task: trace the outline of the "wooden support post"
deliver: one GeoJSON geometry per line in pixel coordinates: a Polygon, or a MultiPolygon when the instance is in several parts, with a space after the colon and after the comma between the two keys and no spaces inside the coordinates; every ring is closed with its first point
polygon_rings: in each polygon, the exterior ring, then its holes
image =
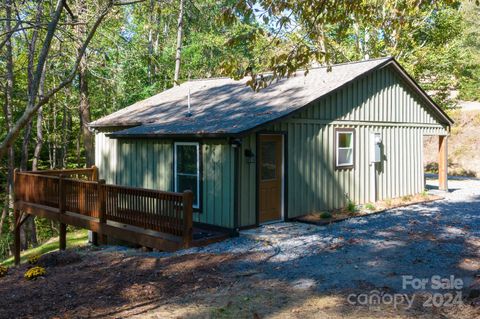
{"type": "Polygon", "coordinates": [[[439,188],[441,190],[448,191],[448,136],[439,136],[439,145],[438,164],[438,168],[439,188]]]}
{"type": "MultiPolygon", "coordinates": [[[[59,207],[59,211],[60,215],[65,213],[66,201],[66,197],[64,179],[64,175],[60,175],[59,177],[58,196],[59,207]]],[[[60,250],[65,250],[66,248],[66,224],[62,223],[59,223],[59,246],[60,250]]]]}
{"type": "Polygon", "coordinates": [[[19,265],[20,263],[21,239],[20,241],[20,227],[21,227],[20,223],[20,219],[21,217],[20,212],[18,209],[14,208],[14,217],[15,221],[14,226],[14,255],[15,265],[19,265]]]}
{"type": "MultiPolygon", "coordinates": [[[[106,216],[106,200],[105,179],[104,181],[103,179],[98,181],[97,186],[98,187],[97,191],[98,195],[97,200],[97,207],[98,211],[99,221],[101,224],[105,225],[107,221],[106,216]]],[[[107,244],[107,236],[104,234],[100,234],[100,243],[103,244],[107,244]]],[[[98,241],[97,239],[97,243],[98,245],[98,241]]]]}
{"type": "Polygon", "coordinates": [[[183,194],[183,221],[184,225],[183,230],[183,246],[186,248],[190,247],[191,243],[193,239],[193,192],[187,189],[183,194]]]}

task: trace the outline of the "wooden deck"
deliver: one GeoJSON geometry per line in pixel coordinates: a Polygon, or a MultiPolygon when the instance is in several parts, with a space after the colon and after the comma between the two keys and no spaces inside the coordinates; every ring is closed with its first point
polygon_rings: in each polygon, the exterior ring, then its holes
{"type": "Polygon", "coordinates": [[[105,184],[103,180],[98,180],[98,170],[94,167],[90,169],[29,172],[15,172],[15,259],[17,264],[20,259],[20,227],[29,216],[39,216],[60,222],[60,249],[66,249],[66,224],[91,230],[95,233],[94,240],[106,244],[108,236],[140,245],[165,251],[173,251],[194,246],[200,246],[227,238],[229,234],[193,227],[193,192],[175,193],[105,184]]]}

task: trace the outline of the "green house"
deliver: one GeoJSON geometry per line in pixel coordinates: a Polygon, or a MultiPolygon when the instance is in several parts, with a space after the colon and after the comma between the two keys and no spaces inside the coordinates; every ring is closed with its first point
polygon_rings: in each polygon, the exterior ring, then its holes
{"type": "Polygon", "coordinates": [[[424,190],[423,151],[423,137],[429,135],[439,136],[439,170],[440,188],[446,189],[447,137],[453,122],[431,99],[393,58],[378,59],[310,69],[308,73],[299,72],[294,76],[276,81],[266,88],[256,92],[246,85],[247,79],[239,81],[226,78],[217,78],[189,81],[90,123],[96,134],[96,162],[101,176],[107,183],[178,192],[188,189],[194,192],[194,222],[232,231],[275,221],[292,219],[312,212],[342,208],[349,199],[359,204],[419,193],[424,190]]]}

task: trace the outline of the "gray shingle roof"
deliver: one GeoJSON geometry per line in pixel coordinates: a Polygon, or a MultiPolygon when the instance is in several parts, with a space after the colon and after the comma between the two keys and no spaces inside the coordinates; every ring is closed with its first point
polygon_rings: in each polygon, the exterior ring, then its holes
{"type": "Polygon", "coordinates": [[[247,79],[236,81],[228,78],[197,80],[184,83],[104,117],[91,123],[90,127],[135,126],[115,132],[112,136],[121,137],[183,135],[209,136],[214,135],[235,135],[280,118],[284,117],[326,94],[388,63],[392,58],[377,59],[353,63],[334,65],[331,71],[327,71],[327,67],[314,68],[305,76],[303,71],[297,72],[295,76],[277,81],[266,88],[256,92],[246,85],[247,79]],[[190,91],[191,116],[188,116],[188,97],[190,91]]]}

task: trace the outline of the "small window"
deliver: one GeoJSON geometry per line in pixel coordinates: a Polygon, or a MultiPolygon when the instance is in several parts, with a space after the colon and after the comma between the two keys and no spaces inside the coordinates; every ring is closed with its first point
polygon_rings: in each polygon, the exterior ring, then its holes
{"type": "Polygon", "coordinates": [[[199,143],[188,143],[175,143],[174,162],[174,175],[175,192],[182,192],[186,190],[191,190],[194,196],[193,203],[193,207],[199,209],[199,193],[200,185],[199,162],[199,143]]]}
{"type": "Polygon", "coordinates": [[[335,162],[337,168],[353,168],[354,164],[354,129],[337,129],[336,132],[336,164],[335,162]]]}
{"type": "Polygon", "coordinates": [[[261,167],[261,181],[270,180],[275,180],[276,178],[277,165],[276,164],[276,147],[277,143],[274,141],[270,142],[261,142],[261,160],[262,158],[261,167]]]}

